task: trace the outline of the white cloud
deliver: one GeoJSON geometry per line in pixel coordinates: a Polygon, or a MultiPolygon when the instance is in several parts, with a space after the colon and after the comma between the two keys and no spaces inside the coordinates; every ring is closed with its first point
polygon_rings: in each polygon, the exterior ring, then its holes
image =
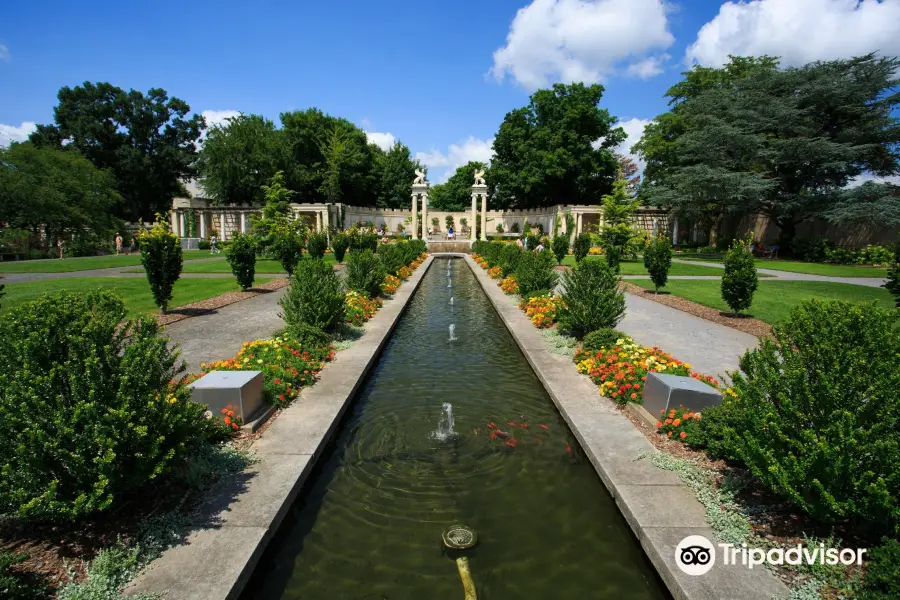
{"type": "Polygon", "coordinates": [[[205,118],[207,127],[210,128],[215,125],[222,126],[227,125],[227,119],[237,117],[241,115],[240,111],[232,110],[205,110],[200,114],[205,118]]]}
{"type": "Polygon", "coordinates": [[[396,140],[395,136],[388,132],[373,132],[365,131],[366,136],[369,143],[372,143],[378,146],[383,150],[387,151],[393,146],[396,140]]]}
{"type": "Polygon", "coordinates": [[[852,179],[848,184],[847,187],[852,188],[860,186],[865,183],[869,182],[880,183],[891,183],[895,185],[900,185],[900,175],[882,177],[878,177],[870,173],[864,173],[852,179]]]}
{"type": "Polygon", "coordinates": [[[30,134],[36,130],[36,122],[24,121],[18,126],[0,124],[0,147],[7,147],[13,142],[21,142],[26,140],[30,134]]]}
{"type": "Polygon", "coordinates": [[[668,28],[666,3],[662,0],[533,0],[531,4],[518,11],[510,27],[505,46],[494,52],[491,73],[498,81],[508,76],[527,88],[534,89],[555,82],[598,82],[615,72],[644,77],[658,73],[667,57],[663,52],[675,42],[668,28]]]}
{"type": "Polygon", "coordinates": [[[754,0],[750,2],[724,2],[717,15],[700,29],[696,41],[687,48],[685,62],[717,67],[728,61],[728,54],[746,56],[766,54],[781,57],[784,66],[797,66],[816,60],[844,58],[876,51],[889,55],[900,55],[900,0],[771,0],[754,0]]]}
{"type": "Polygon", "coordinates": [[[7,46],[0,44],[0,61],[10,62],[12,57],[7,46]]]}
{"type": "Polygon", "coordinates": [[[446,153],[433,149],[427,152],[416,152],[416,158],[429,168],[429,179],[434,183],[443,183],[454,173],[457,168],[466,164],[471,161],[477,161],[489,163],[493,153],[493,139],[483,140],[471,136],[460,144],[451,144],[446,153]]]}

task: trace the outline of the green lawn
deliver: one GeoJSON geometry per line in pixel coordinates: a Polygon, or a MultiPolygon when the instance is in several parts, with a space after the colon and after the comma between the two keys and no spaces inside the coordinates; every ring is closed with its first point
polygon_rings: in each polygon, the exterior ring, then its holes
{"type": "MultiPolygon", "coordinates": [[[[104,268],[133,266],[141,264],[141,257],[139,253],[132,254],[100,256],[59,259],[51,259],[20,261],[8,261],[0,262],[0,273],[48,273],[71,272],[104,268]]],[[[208,250],[188,250],[183,252],[184,258],[187,261],[211,257],[208,250]]]]}
{"type": "MultiPolygon", "coordinates": [[[[791,272],[839,277],[877,277],[882,278],[886,277],[887,268],[856,265],[841,265],[772,259],[756,258],[757,268],[761,268],[791,272]]],[[[691,256],[681,256],[675,255],[675,258],[691,261],[699,261],[719,263],[723,263],[723,258],[706,258],[691,256]]]]}
{"type": "MultiPolygon", "coordinates": [[[[772,324],[785,317],[794,306],[807,299],[840,300],[855,302],[877,301],[878,305],[887,308],[895,306],[893,299],[888,290],[851,284],[817,281],[771,281],[761,281],[747,314],[772,324]]],[[[697,303],[724,311],[732,312],[721,298],[721,285],[719,281],[711,280],[670,280],[664,290],[697,303]]],[[[629,282],[648,289],[653,289],[653,283],[649,280],[629,280],[629,282]]]]}
{"type": "MultiPolygon", "coordinates": [[[[23,303],[36,299],[44,293],[62,291],[85,292],[102,288],[110,290],[120,295],[125,301],[130,316],[158,312],[145,278],[112,278],[106,277],[96,278],[81,278],[73,277],[45,281],[7,284],[5,288],[6,295],[0,300],[1,312],[23,303]]],[[[239,290],[238,286],[234,278],[222,279],[181,279],[176,283],[170,306],[174,308],[216,296],[227,292],[239,290]]],[[[268,279],[256,279],[256,283],[262,283],[268,279]]]]}
{"type": "MultiPolygon", "coordinates": [[[[225,257],[220,259],[200,262],[185,263],[183,269],[183,273],[232,273],[231,268],[225,257]]],[[[286,274],[279,261],[271,259],[262,258],[258,258],[256,265],[256,274],[286,274]]],[[[323,259],[327,264],[336,264],[333,254],[326,254],[323,259]]],[[[127,272],[143,272],[143,268],[127,270],[127,272]]]]}
{"type": "MultiPolygon", "coordinates": [[[[673,262],[668,275],[686,275],[690,276],[703,275],[722,276],[722,269],[704,266],[673,262]]],[[[628,260],[620,262],[620,275],[648,275],[647,271],[643,264],[642,260],[628,260]]],[[[574,267],[576,263],[574,256],[570,255],[563,258],[562,265],[574,267]]],[[[593,260],[602,259],[602,257],[587,257],[586,260],[593,260]]]]}

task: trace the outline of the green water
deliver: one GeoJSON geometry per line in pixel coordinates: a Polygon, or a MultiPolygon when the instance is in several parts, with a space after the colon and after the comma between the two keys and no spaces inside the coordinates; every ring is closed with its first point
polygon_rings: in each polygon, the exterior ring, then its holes
{"type": "Polygon", "coordinates": [[[504,598],[567,599],[598,598],[646,600],[668,597],[617,508],[464,261],[436,258],[336,437],[249,584],[243,599],[463,599],[463,590],[454,561],[441,548],[441,531],[450,524],[462,523],[477,529],[479,545],[467,552],[480,599],[504,598]],[[443,440],[434,434],[441,419],[443,402],[452,404],[456,435],[443,440]],[[491,439],[489,422],[516,438],[515,448],[500,438],[491,439]],[[449,325],[455,324],[455,341],[449,341],[449,325]]]}

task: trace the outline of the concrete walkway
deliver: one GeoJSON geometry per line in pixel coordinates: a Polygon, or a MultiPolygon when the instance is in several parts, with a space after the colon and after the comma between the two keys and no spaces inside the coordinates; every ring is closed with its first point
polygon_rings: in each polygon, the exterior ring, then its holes
{"type": "MultiPolygon", "coordinates": [[[[844,277],[826,276],[811,274],[790,272],[763,268],[757,268],[758,273],[772,276],[774,278],[782,280],[807,281],[820,281],[858,285],[870,287],[880,287],[884,284],[886,280],[882,278],[858,277],[844,277]]],[[[712,262],[689,260],[673,259],[673,262],[724,269],[724,265],[720,263],[712,262]]],[[[714,277],[670,277],[670,279],[689,278],[697,279],[704,278],[716,278],[714,277]]]]}
{"type": "Polygon", "coordinates": [[[201,363],[227,359],[235,356],[245,341],[268,337],[285,325],[279,316],[280,310],[278,303],[286,288],[277,290],[235,303],[209,313],[180,321],[166,327],[164,334],[170,337],[172,345],[178,345],[183,358],[188,364],[188,372],[199,372],[201,363]]]}
{"type": "Polygon", "coordinates": [[[738,370],[738,359],[748,350],[759,345],[756,337],[729,327],[712,322],[664,305],[630,294],[626,294],[626,316],[617,328],[644,346],[657,346],[677,359],[690,364],[698,372],[719,378],[727,372],[738,370]]]}

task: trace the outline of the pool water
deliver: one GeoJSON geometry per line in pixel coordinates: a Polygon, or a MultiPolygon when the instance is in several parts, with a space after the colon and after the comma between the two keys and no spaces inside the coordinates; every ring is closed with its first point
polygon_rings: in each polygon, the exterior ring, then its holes
{"type": "Polygon", "coordinates": [[[476,529],[479,545],[465,552],[480,598],[536,598],[559,599],[605,598],[645,600],[668,597],[625,521],[470,270],[463,260],[436,257],[356,400],[245,590],[244,599],[462,599],[463,589],[453,558],[442,549],[441,532],[457,522],[476,529]],[[451,408],[454,434],[449,434],[446,402],[451,408]]]}

